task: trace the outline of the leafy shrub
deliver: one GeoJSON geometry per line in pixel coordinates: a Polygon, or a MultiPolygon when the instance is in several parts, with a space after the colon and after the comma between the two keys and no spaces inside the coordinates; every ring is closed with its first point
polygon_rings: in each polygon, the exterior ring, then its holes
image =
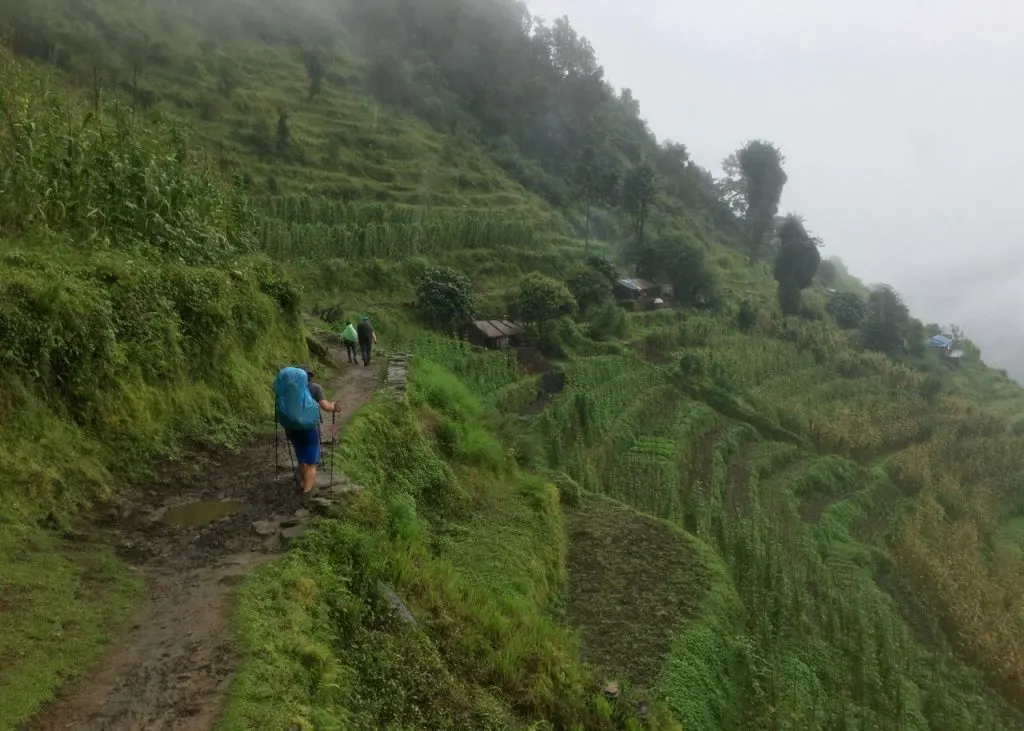
{"type": "Polygon", "coordinates": [[[514,305],[518,316],[526,322],[537,326],[543,337],[549,329],[547,324],[558,318],[575,314],[577,304],[565,284],[535,272],[526,276],[519,284],[514,305]]]}
{"type": "Polygon", "coordinates": [[[855,294],[847,292],[831,296],[826,307],[828,313],[832,315],[838,325],[844,329],[853,329],[859,327],[865,318],[867,310],[865,303],[855,294]]]}
{"type": "Polygon", "coordinates": [[[474,313],[472,285],[466,276],[449,267],[435,267],[429,268],[419,276],[417,288],[417,310],[427,321],[436,326],[442,326],[450,330],[470,319],[474,313]]]}
{"type": "Polygon", "coordinates": [[[757,309],[750,298],[745,298],[741,300],[737,313],[737,326],[743,332],[747,333],[753,328],[757,321],[757,309]]]}
{"type": "Polygon", "coordinates": [[[611,286],[607,279],[596,269],[586,266],[578,266],[569,276],[567,280],[568,287],[576,301],[579,312],[585,315],[590,311],[610,299],[611,291],[611,286]]]}

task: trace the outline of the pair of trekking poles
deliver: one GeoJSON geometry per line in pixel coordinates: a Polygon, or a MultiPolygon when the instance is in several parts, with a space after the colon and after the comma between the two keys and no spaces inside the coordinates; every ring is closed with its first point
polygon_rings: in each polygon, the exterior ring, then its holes
{"type": "MultiPolygon", "coordinates": [[[[332,450],[329,467],[329,487],[334,487],[334,466],[335,456],[334,447],[336,447],[337,435],[336,412],[332,411],[331,438],[332,450]]],[[[301,492],[302,487],[297,468],[294,447],[285,433],[290,461],[291,472],[296,485],[301,492]]],[[[275,482],[277,481],[279,472],[279,441],[282,428],[278,421],[275,407],[274,417],[275,427],[275,482]]],[[[323,449],[322,432],[323,416],[317,429],[318,443],[318,451],[323,462],[323,449]]]]}

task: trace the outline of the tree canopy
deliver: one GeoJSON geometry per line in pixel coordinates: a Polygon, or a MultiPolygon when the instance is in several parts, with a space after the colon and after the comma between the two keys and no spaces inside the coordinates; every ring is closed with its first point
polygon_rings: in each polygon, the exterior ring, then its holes
{"type": "Polygon", "coordinates": [[[752,140],[723,163],[726,178],[721,189],[723,196],[735,214],[743,217],[749,257],[753,260],[761,257],[774,224],[783,190],[788,178],[783,168],[785,158],[779,149],[771,143],[763,140],[752,140]]]}
{"type": "Polygon", "coordinates": [[[470,319],[474,313],[474,306],[472,286],[469,280],[465,275],[450,267],[436,266],[429,268],[420,275],[417,290],[417,308],[420,313],[430,324],[450,329],[470,319]]]}
{"type": "Polygon", "coordinates": [[[774,277],[778,284],[778,299],[785,315],[799,314],[801,303],[801,291],[812,284],[822,258],[818,248],[818,241],[807,232],[801,218],[794,214],[789,214],[783,219],[778,231],[779,247],[774,266],[774,277]]]}
{"type": "Polygon", "coordinates": [[[519,317],[527,323],[536,326],[543,336],[550,322],[560,317],[571,316],[577,311],[576,301],[567,286],[561,282],[536,272],[523,277],[519,285],[514,305],[519,317]]]}

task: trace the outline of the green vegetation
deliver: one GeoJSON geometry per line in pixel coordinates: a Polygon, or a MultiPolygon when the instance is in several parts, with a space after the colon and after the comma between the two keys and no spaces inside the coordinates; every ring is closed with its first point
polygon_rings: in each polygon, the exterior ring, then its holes
{"type": "Polygon", "coordinates": [[[575,639],[545,610],[565,586],[566,536],[555,486],[522,472],[507,456],[487,424],[497,413],[440,364],[425,359],[415,368],[409,407],[381,397],[347,429],[342,454],[350,474],[370,489],[326,521],[284,559],[259,571],[245,593],[238,619],[246,661],[222,726],[227,729],[263,727],[374,728],[395,725],[408,728],[528,728],[530,721],[547,721],[560,728],[621,728],[623,709],[614,710],[598,696],[579,662],[575,639]],[[393,617],[380,585],[391,584],[418,621],[413,627],[393,617]]]}
{"type": "Polygon", "coordinates": [[[6,671],[0,690],[0,725],[7,728],[39,707],[63,681],[81,672],[103,646],[104,633],[124,617],[136,588],[105,546],[86,544],[43,529],[49,525],[69,529],[82,511],[113,495],[114,487],[139,474],[154,457],[172,453],[189,437],[232,443],[246,436],[249,420],[265,411],[266,369],[304,349],[296,325],[299,292],[269,260],[257,253],[247,203],[196,165],[183,134],[173,127],[136,120],[117,104],[93,113],[74,103],[45,76],[1,53],[0,61],[0,253],[0,421],[0,613],[4,618],[0,649],[6,671]]]}
{"type": "Polygon", "coordinates": [[[0,615],[5,619],[0,636],[0,658],[4,671],[0,679],[0,729],[16,728],[21,720],[40,708],[64,682],[87,670],[128,615],[140,593],[139,583],[105,546],[64,540],[34,526],[16,525],[5,522],[0,537],[0,615]]]}
{"type": "Polygon", "coordinates": [[[891,287],[866,288],[836,260],[824,261],[801,216],[777,210],[788,176],[782,151],[762,139],[741,146],[717,177],[690,161],[683,145],[653,139],[630,92],[611,89],[591,47],[563,19],[543,26],[512,0],[257,4],[233,0],[141,8],[124,0],[0,4],[16,54],[57,66],[57,79],[90,89],[84,99],[62,91],[35,66],[3,55],[0,91],[0,336],[0,520],[10,529],[0,551],[1,661],[11,655],[33,686],[0,685],[1,720],[24,718],[51,695],[60,676],[83,670],[135,590],[102,547],[76,552],[56,534],[189,437],[239,442],[266,408],[260,396],[274,367],[303,355],[300,311],[324,305],[369,312],[388,345],[414,352],[408,404],[380,396],[346,428],[340,455],[348,475],[367,488],[244,586],[235,624],[244,663],[220,725],[242,728],[402,728],[1011,729],[1024,724],[1023,389],[986,365],[963,332],[951,332],[964,356],[955,362],[923,344],[940,329],[917,321],[891,287]],[[445,335],[473,312],[516,315],[537,345],[522,369],[505,354],[479,353],[445,335]],[[672,310],[611,301],[611,282],[628,271],[665,287],[672,310]],[[73,595],[80,603],[42,620],[35,608],[73,595]],[[416,617],[414,626],[395,617],[388,586],[416,617]],[[52,658],[57,620],[66,625],[63,654],[52,658]],[[616,700],[601,695],[602,683],[615,680],[623,690],[616,700]]]}

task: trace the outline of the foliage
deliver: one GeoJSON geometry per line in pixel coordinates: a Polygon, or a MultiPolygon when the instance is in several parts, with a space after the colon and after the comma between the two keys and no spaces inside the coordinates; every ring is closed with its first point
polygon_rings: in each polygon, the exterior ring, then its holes
{"type": "Polygon", "coordinates": [[[615,164],[615,156],[611,151],[598,148],[595,144],[588,144],[581,150],[573,172],[573,180],[579,192],[579,195],[585,206],[586,226],[586,242],[590,240],[590,209],[593,204],[610,204],[615,202],[619,191],[620,173],[615,164]]]}
{"type": "Polygon", "coordinates": [[[15,543],[0,545],[0,590],[4,598],[0,654],[18,667],[10,683],[0,683],[0,716],[13,724],[48,700],[60,683],[79,673],[104,650],[104,642],[130,612],[136,586],[106,549],[77,541],[73,550],[48,529],[67,527],[147,469],[155,458],[175,452],[186,439],[225,444],[238,442],[267,417],[266,381],[281,363],[300,358],[305,350],[298,318],[300,292],[288,275],[254,250],[252,217],[242,194],[223,185],[203,165],[183,131],[167,123],[150,124],[117,103],[90,109],[36,70],[0,51],[0,310],[0,530],[15,543]]]}
{"type": "MultiPolygon", "coordinates": [[[[539,464],[590,492],[604,493],[689,532],[716,578],[697,618],[679,623],[652,693],[658,705],[692,728],[1006,728],[1022,724],[989,690],[1020,706],[1020,442],[1009,419],[1024,403],[1020,390],[970,357],[955,371],[922,350],[924,331],[891,290],[870,296],[837,260],[827,309],[840,326],[777,317],[764,266],[746,267],[729,247],[741,242],[752,258],[767,254],[785,176],[781,153],[767,142],[751,143],[726,163],[726,178],[717,182],[689,158],[685,145],[654,139],[631,92],[610,87],[591,47],[564,19],[541,24],[516,2],[289,3],[123,4],[42,0],[0,6],[0,18],[15,21],[15,49],[96,83],[93,119],[73,100],[3,78],[3,101],[17,123],[3,137],[0,304],[8,353],[0,407],[1,511],[22,524],[52,512],[62,521],[111,491],[113,459],[134,467],[193,435],[238,439],[260,411],[267,372],[301,353],[299,289],[255,248],[304,276],[308,299],[381,310],[402,346],[431,362],[410,384],[411,412],[374,405],[346,436],[353,473],[370,488],[339,520],[325,521],[295,553],[256,578],[242,607],[240,630],[247,658],[227,724],[511,728],[541,719],[559,727],[629,727],[622,708],[590,697],[595,684],[560,618],[566,545],[554,489],[521,467],[539,464]],[[653,275],[676,286],[684,304],[730,303],[721,314],[669,311],[626,314],[608,301],[593,308],[588,329],[567,321],[546,329],[564,340],[566,390],[538,391],[504,354],[475,355],[468,346],[418,330],[402,314],[427,266],[449,266],[470,276],[486,302],[497,302],[528,271],[563,278],[585,249],[574,203],[602,197],[586,228],[613,262],[632,227],[630,263],[654,263],[653,275]],[[374,585],[390,580],[422,622],[415,631],[395,627],[374,585]],[[172,126],[147,108],[196,121],[210,160],[172,126]],[[657,181],[655,195],[610,195],[613,180],[657,181]],[[256,205],[211,178],[208,166],[235,175],[256,205]],[[115,91],[132,97],[132,110],[103,110],[115,91]],[[273,110],[287,110],[281,141],[275,141],[273,110]],[[299,48],[317,49],[325,68],[311,67],[299,48]]],[[[797,290],[788,310],[817,314],[825,296],[797,290]]],[[[36,598],[67,595],[44,570],[36,598]]],[[[572,311],[564,286],[555,311],[572,311]]],[[[101,615],[87,597],[83,622],[101,615]]],[[[69,649],[72,666],[92,653],[69,649]]]]}
{"type": "Polygon", "coordinates": [[[817,241],[805,230],[802,219],[794,214],[788,214],[777,229],[780,243],[774,266],[774,277],[778,284],[778,298],[784,314],[791,315],[799,314],[801,309],[801,291],[811,285],[821,260],[817,241]]]}
{"type": "Polygon", "coordinates": [[[720,304],[720,295],[715,275],[708,263],[705,252],[699,244],[687,239],[662,238],[648,246],[642,252],[638,267],[642,274],[671,283],[674,299],[683,306],[707,308],[713,308],[720,304]]]}
{"type": "Polygon", "coordinates": [[[749,332],[757,322],[757,310],[750,298],[745,298],[741,300],[737,313],[737,327],[743,332],[749,332]]]}
{"type": "Polygon", "coordinates": [[[597,256],[591,256],[587,258],[587,265],[596,271],[604,277],[610,285],[614,284],[617,280],[619,275],[617,269],[613,264],[603,257],[597,256]]]}
{"type": "Polygon", "coordinates": [[[522,279],[516,292],[515,309],[522,321],[537,326],[542,335],[546,332],[551,321],[561,317],[572,315],[576,312],[576,303],[571,292],[563,283],[535,272],[522,279]]]}
{"type": "Polygon", "coordinates": [[[309,81],[308,99],[314,100],[323,90],[323,82],[327,74],[327,65],[322,53],[312,50],[308,50],[303,53],[303,61],[309,81]]]}
{"type": "Polygon", "coordinates": [[[861,332],[865,347],[882,352],[891,357],[898,357],[904,350],[911,320],[909,311],[899,294],[889,285],[880,285],[872,290],[868,298],[867,309],[861,328],[861,332]]]}
{"type": "Polygon", "coordinates": [[[835,319],[837,324],[844,329],[859,328],[867,313],[867,307],[864,301],[853,292],[843,292],[831,296],[828,301],[827,310],[835,319]]]}
{"type": "Polygon", "coordinates": [[[584,315],[599,307],[609,299],[611,294],[611,285],[607,278],[595,268],[590,266],[579,266],[569,274],[567,285],[577,304],[579,312],[584,315]]]}
{"type": "Polygon", "coordinates": [[[827,259],[820,262],[818,269],[817,276],[822,283],[830,286],[836,283],[839,278],[839,270],[835,261],[831,259],[827,259]]]}
{"type": "Polygon", "coordinates": [[[644,244],[644,232],[650,208],[654,202],[657,194],[657,185],[656,174],[652,167],[646,163],[637,166],[628,172],[623,188],[623,201],[626,209],[632,217],[635,242],[641,248],[644,244]]]}
{"type": "Polygon", "coordinates": [[[471,319],[474,313],[474,305],[472,285],[466,276],[450,267],[431,266],[420,275],[417,290],[417,308],[421,315],[432,325],[445,327],[449,330],[471,319]]]}
{"type": "MultiPolygon", "coordinates": [[[[573,636],[550,618],[547,606],[564,587],[566,542],[556,487],[503,466],[496,475],[439,454],[430,442],[429,425],[435,420],[420,398],[439,391],[453,396],[439,398],[453,422],[485,431],[486,407],[438,363],[419,363],[411,375],[411,408],[380,399],[346,428],[342,450],[351,475],[369,489],[324,522],[281,561],[269,565],[243,588],[237,624],[244,660],[225,718],[225,728],[246,728],[252,716],[274,726],[296,723],[338,728],[390,725],[438,728],[523,728],[543,720],[565,728],[628,729],[627,712],[616,710],[605,717],[592,702],[597,679],[577,660],[573,636]],[[477,508],[472,518],[438,510],[431,497],[435,488],[469,492],[477,508]],[[403,626],[393,616],[378,583],[390,585],[417,619],[416,627],[403,626]]],[[[572,491],[572,479],[560,474],[554,479],[572,491]]],[[[662,721],[654,728],[676,728],[662,721]]]]}
{"type": "Polygon", "coordinates": [[[749,142],[735,154],[735,161],[727,161],[725,165],[727,172],[737,173],[743,213],[745,219],[748,254],[752,260],[760,257],[773,227],[783,189],[787,181],[787,176],[783,169],[785,159],[780,150],[768,141],[754,140],[749,142]]]}

